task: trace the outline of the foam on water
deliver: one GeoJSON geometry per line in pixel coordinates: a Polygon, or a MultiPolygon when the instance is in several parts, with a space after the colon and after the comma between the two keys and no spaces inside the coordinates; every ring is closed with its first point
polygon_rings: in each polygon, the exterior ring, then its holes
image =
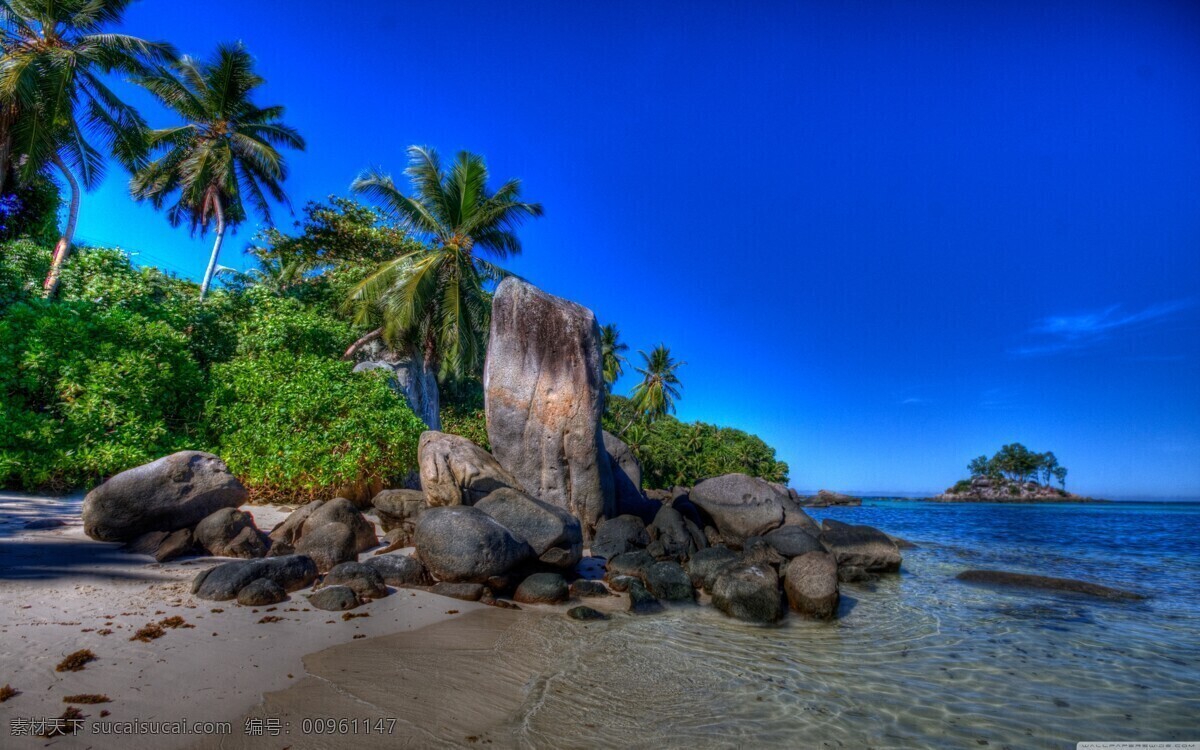
{"type": "Polygon", "coordinates": [[[529,629],[509,634],[505,650],[539,654],[549,666],[532,682],[513,731],[520,744],[539,747],[725,747],[762,746],[874,748],[957,747],[1067,748],[1082,740],[1196,740],[1200,735],[1200,549],[1195,548],[1200,510],[1088,506],[1073,513],[1062,506],[932,506],[904,502],[822,512],[850,522],[869,523],[922,544],[905,552],[904,572],[870,585],[844,585],[840,620],[821,624],[791,617],[783,627],[763,628],[737,623],[709,607],[682,607],[651,617],[621,616],[608,623],[585,624],[550,616],[529,629]],[[1002,590],[959,583],[953,575],[968,567],[993,567],[1092,580],[1149,594],[1146,603],[1110,602],[1069,595],[1002,590]]]}

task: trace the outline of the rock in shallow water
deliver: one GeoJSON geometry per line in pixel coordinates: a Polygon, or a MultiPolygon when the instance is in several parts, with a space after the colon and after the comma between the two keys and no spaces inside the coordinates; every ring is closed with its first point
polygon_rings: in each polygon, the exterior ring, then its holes
{"type": "Polygon", "coordinates": [[[850,525],[826,519],[820,537],[820,541],[827,551],[834,556],[839,566],[846,565],[860,567],[869,572],[895,572],[899,570],[902,559],[896,544],[884,533],[872,527],[859,525],[850,525]]]}
{"type": "Polygon", "coordinates": [[[593,313],[582,306],[548,294],[516,277],[508,277],[499,285],[494,296],[484,376],[485,405],[489,441],[496,459],[518,479],[529,494],[571,512],[581,522],[585,539],[590,539],[600,518],[615,516],[613,479],[600,428],[604,396],[599,329],[593,313]]]}
{"type": "Polygon", "coordinates": [[[517,588],[512,599],[520,603],[555,604],[568,600],[569,595],[569,588],[564,578],[556,573],[537,573],[526,578],[517,588]]]}
{"type": "Polygon", "coordinates": [[[689,576],[678,563],[669,561],[655,563],[646,571],[645,580],[646,588],[659,600],[678,602],[683,601],[693,601],[696,596],[689,576]]]}
{"type": "Polygon", "coordinates": [[[581,605],[572,608],[567,611],[567,616],[575,620],[588,621],[599,621],[608,620],[609,616],[593,608],[581,605]]]}
{"type": "Polygon", "coordinates": [[[777,622],[783,615],[778,575],[772,566],[735,564],[722,570],[715,579],[712,591],[712,601],[714,606],[726,614],[744,621],[763,624],[777,622]]]}
{"type": "Polygon", "coordinates": [[[613,595],[602,582],[593,580],[580,579],[570,583],[569,593],[571,598],[583,598],[606,597],[613,595]]]}
{"type": "Polygon", "coordinates": [[[1114,600],[1144,600],[1146,596],[1133,592],[1109,587],[1098,584],[1076,580],[1002,571],[984,570],[968,570],[958,574],[956,578],[963,582],[1067,592],[1114,600]]]}
{"type": "Polygon", "coordinates": [[[628,611],[637,614],[650,614],[663,611],[663,606],[659,600],[650,593],[640,581],[635,579],[630,582],[628,586],[629,601],[628,611]]]}
{"type": "Polygon", "coordinates": [[[91,538],[102,541],[128,541],[150,531],[170,531],[194,526],[207,516],[222,508],[236,508],[246,500],[247,492],[218,456],[197,451],[182,451],[117,474],[88,493],[83,502],[82,515],[85,533],[91,538]]]}
{"type": "Polygon", "coordinates": [[[839,598],[838,579],[838,565],[832,556],[822,551],[812,551],[795,558],[786,567],[784,588],[791,608],[797,612],[816,619],[831,619],[836,615],[839,598]]]}

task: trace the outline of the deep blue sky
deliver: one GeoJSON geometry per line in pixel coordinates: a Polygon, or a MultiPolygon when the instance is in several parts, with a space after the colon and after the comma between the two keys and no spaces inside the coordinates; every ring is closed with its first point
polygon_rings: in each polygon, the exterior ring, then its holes
{"type": "MultiPolygon", "coordinates": [[[[310,146],[294,157],[288,189],[295,203],[345,191],[358,170],[377,163],[400,174],[409,143],[484,153],[496,178],[522,177],[528,197],[545,203],[546,217],[524,229],[525,254],[510,267],[544,288],[593,308],[602,322],[616,321],[635,350],[665,341],[686,364],[680,417],[743,427],[775,444],[799,488],[917,491],[939,490],[963,475],[969,458],[1013,440],[1056,453],[1070,469],[1069,489],[1112,495],[1200,495],[1200,4],[1146,0],[1122,2],[532,3],[347,2],[335,12],[327,2],[213,0],[203,5],[147,0],[131,10],[125,29],[204,55],[222,40],[245,40],[269,82],[262,103],[282,103],[310,146]]],[[[124,176],[114,171],[99,191],[84,198],[80,237],[141,252],[140,260],[198,276],[209,248],[126,198],[124,176]]],[[[244,268],[248,225],[227,244],[223,264],[244,268]]]]}

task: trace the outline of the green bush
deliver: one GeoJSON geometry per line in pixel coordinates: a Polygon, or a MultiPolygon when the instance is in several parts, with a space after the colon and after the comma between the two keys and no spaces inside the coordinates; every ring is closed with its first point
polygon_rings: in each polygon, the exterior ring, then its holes
{"type": "Polygon", "coordinates": [[[288,353],[295,355],[314,355],[337,359],[356,337],[353,328],[346,322],[316,309],[305,306],[296,299],[276,296],[263,289],[251,289],[244,293],[249,306],[239,332],[237,351],[239,355],[255,356],[288,353]]]}
{"type": "Polygon", "coordinates": [[[105,309],[89,302],[46,302],[40,299],[8,306],[0,322],[0,485],[61,490],[93,485],[104,477],[186,447],[195,447],[193,437],[203,397],[204,379],[183,335],[163,323],[123,309],[105,309]]]}
{"type": "MultiPolygon", "coordinates": [[[[39,176],[18,187],[13,191],[0,197],[0,243],[26,237],[41,246],[52,247],[59,239],[58,215],[61,199],[58,187],[51,179],[39,176]]],[[[11,186],[14,181],[12,174],[5,184],[11,186]]]]}
{"type": "Polygon", "coordinates": [[[21,239],[0,243],[0,310],[12,304],[40,296],[41,284],[49,270],[51,259],[51,250],[29,239],[21,239]]]}
{"type": "Polygon", "coordinates": [[[464,437],[486,450],[490,450],[490,443],[487,432],[482,385],[478,379],[473,379],[467,382],[445,384],[442,389],[440,415],[443,432],[464,437]]]}
{"type": "Polygon", "coordinates": [[[648,489],[667,489],[673,486],[691,486],[705,478],[731,473],[741,473],[787,484],[789,468],[785,462],[776,460],[775,450],[758,437],[737,429],[717,426],[701,422],[685,423],[669,415],[648,424],[634,415],[629,399],[618,396],[608,396],[604,428],[619,436],[626,442],[642,464],[644,486],[648,489]]]}
{"type": "Polygon", "coordinates": [[[403,400],[397,397],[382,374],[353,373],[351,364],[319,356],[278,353],[259,357],[241,356],[212,368],[207,420],[216,450],[257,499],[307,500],[332,497],[339,488],[378,480],[395,486],[416,468],[417,444],[424,425],[403,400]]]}

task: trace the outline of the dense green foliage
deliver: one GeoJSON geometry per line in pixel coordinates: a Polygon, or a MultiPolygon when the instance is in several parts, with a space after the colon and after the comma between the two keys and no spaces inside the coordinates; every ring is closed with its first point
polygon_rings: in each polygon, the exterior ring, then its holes
{"type": "Polygon", "coordinates": [[[690,486],[705,478],[728,473],[742,473],[776,482],[787,483],[789,470],[786,463],[776,459],[775,451],[758,437],[737,429],[712,425],[701,422],[685,423],[668,414],[650,422],[638,413],[630,400],[619,396],[610,396],[603,422],[605,429],[621,436],[638,458],[643,468],[643,485],[649,489],[665,489],[675,486],[690,486]]]}
{"type": "Polygon", "coordinates": [[[1068,471],[1066,467],[1060,465],[1054,452],[1037,453],[1019,443],[1005,445],[991,457],[982,454],[967,465],[972,477],[985,476],[996,478],[1005,478],[1016,482],[1039,481],[1047,486],[1055,479],[1065,490],[1065,481],[1068,471]]]}
{"type": "Polygon", "coordinates": [[[23,238],[27,238],[38,244],[48,246],[54,244],[59,236],[58,215],[61,199],[57,186],[49,179],[40,175],[19,185],[11,175],[5,182],[6,188],[5,193],[0,199],[0,243],[23,238]]]}
{"type": "Polygon", "coordinates": [[[374,479],[396,486],[415,468],[417,443],[424,426],[380,374],[351,372],[352,364],[321,356],[280,353],[260,357],[242,356],[214,368],[207,410],[207,424],[215,450],[257,498],[299,500],[329,497],[334,490],[374,479]]]}
{"type": "MultiPolygon", "coordinates": [[[[327,304],[307,303],[303,295],[279,296],[266,287],[250,286],[216,294],[201,305],[196,285],[150,268],[135,268],[123,252],[107,249],[87,250],[70,257],[63,272],[60,302],[47,302],[36,292],[51,251],[26,240],[0,244],[0,461],[0,486],[60,489],[89,486],[111,474],[183,448],[221,451],[252,489],[265,496],[327,497],[349,478],[403,476],[411,467],[421,426],[407,405],[376,379],[356,374],[338,356],[357,332],[327,304]],[[228,408],[229,393],[243,394],[258,412],[228,408]],[[246,456],[269,443],[275,446],[249,462],[246,456]]],[[[306,295],[320,301],[330,297],[314,279],[306,295]]]]}
{"type": "Polygon", "coordinates": [[[0,484],[61,489],[92,484],[108,475],[191,445],[190,430],[197,422],[204,379],[183,335],[164,323],[118,307],[106,307],[85,301],[54,303],[32,299],[6,308],[0,323],[0,484]]]}

